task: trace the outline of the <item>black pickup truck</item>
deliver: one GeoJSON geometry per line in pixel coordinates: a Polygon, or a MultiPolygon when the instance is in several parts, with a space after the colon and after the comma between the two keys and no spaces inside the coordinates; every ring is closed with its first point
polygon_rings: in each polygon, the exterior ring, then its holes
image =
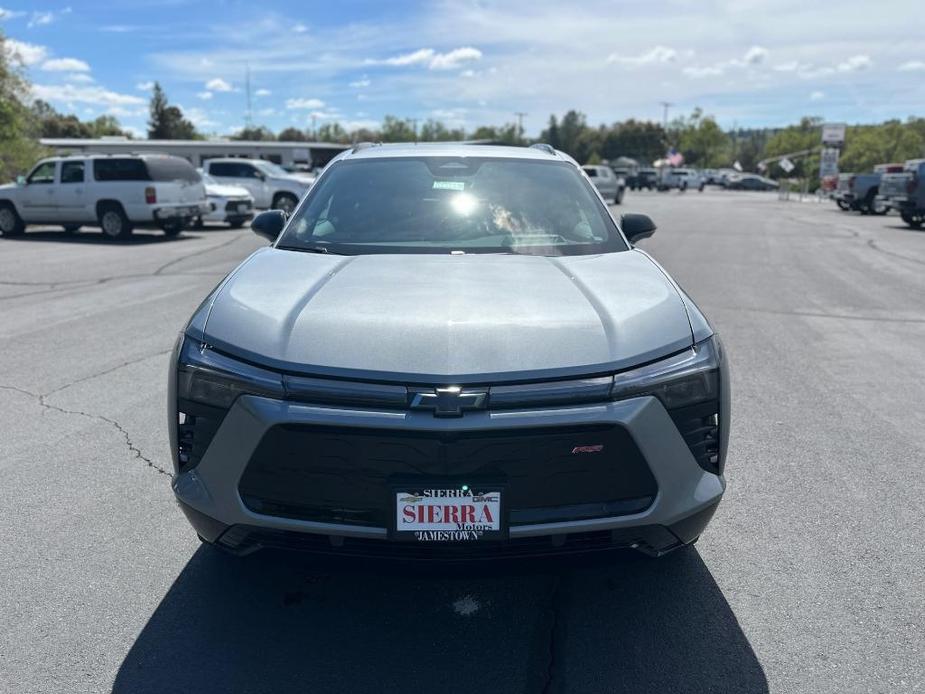
{"type": "Polygon", "coordinates": [[[889,208],[897,210],[904,222],[913,228],[920,229],[925,223],[925,159],[907,160],[901,173],[884,174],[879,191],[881,203],[889,208]]]}

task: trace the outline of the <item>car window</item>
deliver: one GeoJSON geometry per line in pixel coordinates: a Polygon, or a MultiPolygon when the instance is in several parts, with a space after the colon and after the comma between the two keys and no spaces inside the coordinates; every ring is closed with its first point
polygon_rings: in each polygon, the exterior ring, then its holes
{"type": "Polygon", "coordinates": [[[61,184],[74,183],[82,183],[84,180],[84,161],[67,161],[62,163],[61,172],[61,184]]]}
{"type": "Polygon", "coordinates": [[[254,178],[259,179],[262,175],[258,168],[251,164],[237,164],[239,172],[238,176],[244,178],[254,178]]]}
{"type": "Polygon", "coordinates": [[[291,174],[282,167],[272,162],[266,161],[262,161],[254,164],[254,166],[258,168],[267,175],[273,177],[287,177],[291,174]]]}
{"type": "Polygon", "coordinates": [[[179,181],[195,183],[201,180],[197,172],[190,162],[182,158],[169,156],[170,157],[152,157],[145,160],[150,177],[155,181],[179,181]]]}
{"type": "Polygon", "coordinates": [[[55,167],[55,161],[47,161],[37,166],[29,176],[27,180],[28,184],[49,184],[54,183],[55,167]]]}
{"type": "Polygon", "coordinates": [[[151,180],[144,161],[138,158],[99,158],[93,160],[93,169],[95,181],[147,181],[151,180]]]}
{"type": "Polygon", "coordinates": [[[591,167],[586,167],[582,170],[584,170],[586,174],[590,177],[597,177],[598,173],[596,169],[591,167]]]}
{"type": "Polygon", "coordinates": [[[570,163],[499,158],[463,157],[400,157],[338,163],[320,180],[281,237],[279,247],[324,249],[339,253],[514,253],[544,255],[573,255],[628,249],[612,220],[588,181],[570,163]]]}
{"type": "Polygon", "coordinates": [[[236,163],[228,162],[214,162],[209,164],[209,173],[214,176],[223,177],[240,177],[236,163]]]}

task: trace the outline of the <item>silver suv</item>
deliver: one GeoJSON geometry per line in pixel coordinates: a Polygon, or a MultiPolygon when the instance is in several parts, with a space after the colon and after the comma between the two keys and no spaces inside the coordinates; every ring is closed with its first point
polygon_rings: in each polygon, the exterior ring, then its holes
{"type": "Polygon", "coordinates": [[[174,466],[173,490],[201,539],[240,554],[264,547],[296,548],[328,554],[461,560],[577,552],[628,546],[656,556],[695,541],[709,521],[726,487],[723,475],[729,428],[729,380],[723,346],[697,307],[650,256],[632,244],[656,229],[647,216],[626,214],[617,222],[574,160],[552,149],[441,145],[360,145],[336,158],[290,217],[283,211],[264,211],[251,226],[272,243],[249,257],[207,297],[180,335],[169,366],[169,427],[174,466]]]}

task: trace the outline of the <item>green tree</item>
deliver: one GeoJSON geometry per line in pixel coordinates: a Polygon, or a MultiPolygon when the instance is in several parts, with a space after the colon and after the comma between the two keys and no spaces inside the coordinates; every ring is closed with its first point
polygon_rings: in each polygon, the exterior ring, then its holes
{"type": "Polygon", "coordinates": [[[232,136],[232,139],[246,141],[274,141],[277,139],[275,135],[268,127],[262,126],[247,126],[242,129],[232,136]]]}
{"type": "Polygon", "coordinates": [[[630,119],[621,123],[614,123],[611,127],[606,129],[601,146],[601,156],[611,161],[621,156],[631,157],[646,166],[664,155],[667,147],[665,131],[660,124],[630,119]]]}
{"type": "Polygon", "coordinates": [[[320,126],[317,131],[317,140],[321,142],[330,142],[346,144],[351,142],[350,136],[342,126],[337,122],[329,122],[320,126]]]}
{"type": "Polygon", "coordinates": [[[148,139],[177,139],[184,140],[197,139],[201,137],[197,132],[195,126],[183,116],[182,112],[178,107],[169,105],[166,95],[158,82],[155,83],[149,105],[150,116],[148,126],[148,139]]]}
{"type": "Polygon", "coordinates": [[[6,181],[24,173],[36,160],[47,152],[33,139],[39,134],[29,111],[25,104],[28,98],[29,84],[23,75],[21,62],[7,52],[4,35],[0,31],[0,180],[6,181]]]}
{"type": "Polygon", "coordinates": [[[278,133],[278,141],[307,141],[308,139],[305,132],[295,127],[287,127],[278,133]]]}
{"type": "Polygon", "coordinates": [[[687,163],[693,166],[704,168],[714,168],[730,163],[729,158],[731,148],[729,136],[724,133],[712,116],[704,116],[701,109],[697,108],[687,120],[681,120],[682,127],[678,129],[677,145],[684,156],[687,163]]]}
{"type": "Polygon", "coordinates": [[[897,120],[892,120],[882,124],[870,126],[858,126],[849,128],[846,133],[845,149],[840,159],[840,170],[856,172],[866,172],[872,170],[875,165],[885,163],[901,163],[906,160],[923,156],[925,152],[925,139],[912,124],[904,124],[897,120]]]}
{"type": "Polygon", "coordinates": [[[412,122],[406,119],[400,119],[391,115],[386,115],[383,121],[380,133],[381,140],[384,142],[406,142],[417,140],[412,122]]]}

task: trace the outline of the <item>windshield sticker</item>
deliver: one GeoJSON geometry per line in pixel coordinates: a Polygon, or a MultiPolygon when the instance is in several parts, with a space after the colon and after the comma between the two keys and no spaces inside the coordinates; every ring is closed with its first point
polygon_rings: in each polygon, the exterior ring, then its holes
{"type": "Polygon", "coordinates": [[[461,191],[465,191],[465,181],[434,180],[433,185],[433,189],[461,191]]]}

